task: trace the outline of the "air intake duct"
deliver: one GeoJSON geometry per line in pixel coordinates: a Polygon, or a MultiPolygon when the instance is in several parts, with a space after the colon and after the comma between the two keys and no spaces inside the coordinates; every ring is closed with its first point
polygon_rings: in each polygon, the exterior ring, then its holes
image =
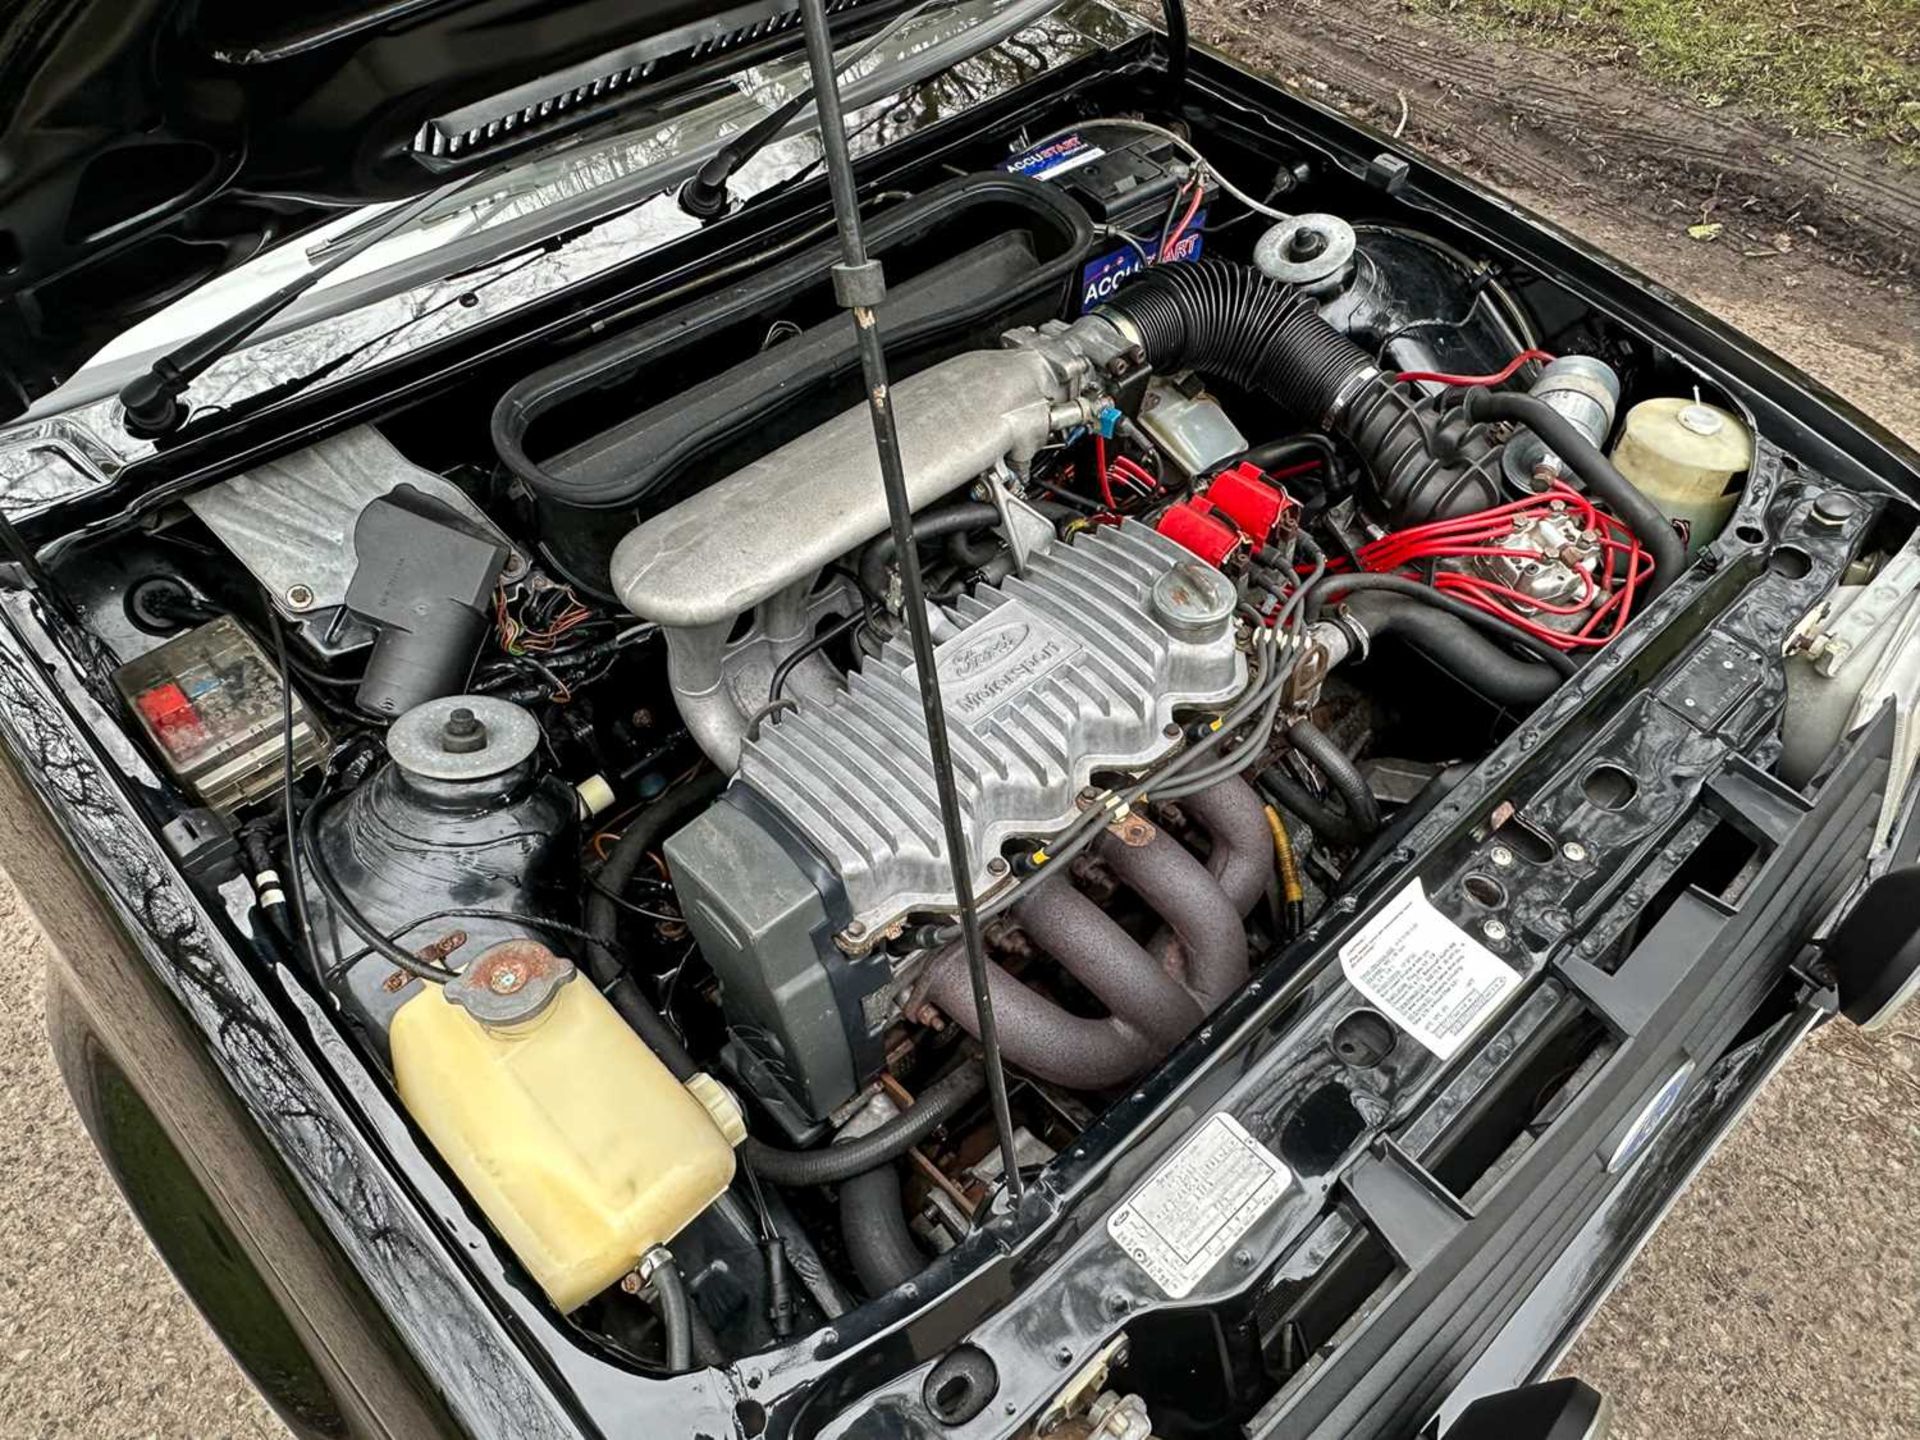
{"type": "Polygon", "coordinates": [[[1485,509],[1499,502],[1497,451],[1482,427],[1390,381],[1362,348],[1326,321],[1308,296],[1245,265],[1209,259],[1198,263],[1149,267],[1097,312],[1143,349],[1149,363],[1158,371],[1190,368],[1275,401],[1290,422],[1307,429],[1336,431],[1353,444],[1373,477],[1379,501],[1394,526],[1418,524],[1485,509]]]}

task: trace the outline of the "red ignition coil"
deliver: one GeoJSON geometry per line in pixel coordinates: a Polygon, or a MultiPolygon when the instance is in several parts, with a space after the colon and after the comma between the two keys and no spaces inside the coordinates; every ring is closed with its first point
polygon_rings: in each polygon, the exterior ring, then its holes
{"type": "Polygon", "coordinates": [[[1296,506],[1284,490],[1268,481],[1259,469],[1251,463],[1245,462],[1214,477],[1205,493],[1213,508],[1232,522],[1257,547],[1268,543],[1277,527],[1290,517],[1296,506]]]}
{"type": "Polygon", "coordinates": [[[1213,506],[1205,496],[1198,496],[1171,507],[1162,514],[1156,525],[1156,531],[1217,568],[1222,568],[1242,545],[1243,536],[1235,525],[1215,515],[1213,506]]]}

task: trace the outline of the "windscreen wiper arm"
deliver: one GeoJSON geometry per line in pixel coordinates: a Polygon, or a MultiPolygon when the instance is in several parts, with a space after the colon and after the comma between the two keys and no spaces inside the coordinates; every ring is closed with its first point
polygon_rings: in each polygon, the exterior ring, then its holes
{"type": "Polygon", "coordinates": [[[398,231],[472,181],[468,178],[451,187],[443,187],[401,204],[343,243],[331,254],[273,292],[175,348],[121,388],[118,397],[124,411],[122,423],[128,434],[141,439],[156,439],[177,431],[189,413],[181,398],[192,382],[329,274],[398,231]]]}
{"type": "MultiPolygon", "coordinates": [[[[730,204],[729,181],[745,163],[775,140],[815,99],[812,83],[726,143],[680,188],[677,198],[681,210],[702,222],[723,216],[730,204]]],[[[837,67],[840,74],[852,69],[928,9],[935,0],[924,0],[890,22],[837,67]]]]}

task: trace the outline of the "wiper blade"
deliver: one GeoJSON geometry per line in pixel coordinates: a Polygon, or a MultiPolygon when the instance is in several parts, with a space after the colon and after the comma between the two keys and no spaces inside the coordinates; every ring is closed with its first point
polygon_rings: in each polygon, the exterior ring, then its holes
{"type": "Polygon", "coordinates": [[[346,241],[324,259],[273,292],[175,348],[121,388],[118,397],[124,411],[122,424],[128,434],[140,439],[157,439],[179,430],[189,412],[181,399],[192,382],[327,276],[474,182],[472,176],[451,187],[443,187],[395,207],[346,241]]]}
{"type": "MultiPolygon", "coordinates": [[[[729,181],[746,162],[774,141],[814,100],[816,86],[812,83],[725,144],[680,188],[677,198],[680,208],[691,217],[704,221],[715,219],[727,212],[730,202],[729,181]]],[[[849,71],[897,35],[932,6],[935,0],[923,0],[890,22],[837,67],[836,77],[849,71]]]]}

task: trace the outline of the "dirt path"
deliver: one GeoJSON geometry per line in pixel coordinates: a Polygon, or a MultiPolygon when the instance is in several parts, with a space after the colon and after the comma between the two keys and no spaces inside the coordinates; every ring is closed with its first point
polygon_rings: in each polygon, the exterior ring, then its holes
{"type": "Polygon", "coordinates": [[[1708,111],[1686,105],[1608,67],[1452,33],[1388,0],[1194,0],[1195,36],[1312,98],[1340,108],[1487,182],[1720,315],[1827,383],[1912,443],[1920,439],[1920,305],[1920,175],[1842,145],[1795,144],[1731,109],[1708,111]],[[1723,227],[1711,241],[1688,237],[1697,223],[1723,227]]]}

